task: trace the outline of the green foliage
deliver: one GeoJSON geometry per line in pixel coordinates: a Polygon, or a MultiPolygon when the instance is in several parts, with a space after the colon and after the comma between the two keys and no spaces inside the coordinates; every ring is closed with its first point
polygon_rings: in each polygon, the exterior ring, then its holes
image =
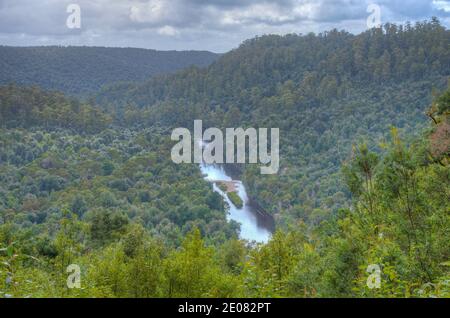
{"type": "Polygon", "coordinates": [[[233,205],[234,205],[239,209],[243,207],[243,201],[240,197],[236,192],[228,192],[227,195],[228,199],[229,198],[233,205]]]}
{"type": "MultiPolygon", "coordinates": [[[[389,129],[393,126],[410,139],[426,128],[426,108],[431,102],[431,89],[444,89],[450,72],[449,53],[450,31],[441,25],[437,19],[412,25],[399,25],[389,24],[355,35],[334,30],[316,35],[268,35],[245,41],[239,48],[227,53],[206,69],[190,68],[178,73],[127,86],[115,85],[106,88],[97,95],[96,101],[111,112],[126,113],[116,118],[122,125],[142,127],[157,125],[165,127],[191,127],[194,119],[202,119],[205,127],[278,127],[281,133],[281,166],[278,176],[261,176],[256,165],[239,166],[250,197],[258,202],[264,210],[274,215],[283,226],[296,220],[300,215],[305,222],[313,224],[331,216],[341,208],[348,207],[350,193],[341,181],[340,165],[352,156],[352,146],[364,140],[369,151],[381,152],[380,143],[389,138],[389,129]]],[[[450,126],[444,125],[436,131],[435,153],[446,153],[450,126]]],[[[445,105],[444,98],[436,104],[445,105]]]]}
{"type": "Polygon", "coordinates": [[[166,239],[172,244],[178,244],[184,234],[197,225],[203,233],[218,241],[235,236],[237,231],[226,220],[224,203],[220,195],[214,192],[210,184],[202,179],[198,167],[190,165],[179,166],[166,159],[170,157],[170,140],[158,129],[150,129],[137,131],[109,129],[94,135],[85,135],[62,129],[47,131],[41,128],[26,129],[0,129],[1,152],[0,157],[0,223],[11,222],[40,233],[46,224],[51,231],[63,215],[62,210],[67,209],[92,226],[92,239],[95,245],[102,245],[120,236],[123,228],[130,220],[139,223],[154,234],[166,239]]]}
{"type": "Polygon", "coordinates": [[[80,132],[95,133],[99,132],[106,128],[112,121],[112,117],[103,112],[98,108],[86,103],[81,103],[77,100],[71,100],[66,98],[63,94],[55,92],[47,92],[35,87],[20,87],[13,85],[0,87],[0,111],[1,127],[26,127],[39,126],[47,128],[67,128],[76,130],[80,132]]]}

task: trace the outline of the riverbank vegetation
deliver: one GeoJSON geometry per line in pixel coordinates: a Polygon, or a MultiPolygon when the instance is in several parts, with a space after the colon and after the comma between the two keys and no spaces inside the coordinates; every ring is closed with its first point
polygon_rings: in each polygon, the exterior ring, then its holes
{"type": "Polygon", "coordinates": [[[239,209],[241,209],[242,208],[244,203],[243,201],[240,197],[237,192],[228,192],[227,195],[228,199],[229,198],[233,205],[239,209]]]}

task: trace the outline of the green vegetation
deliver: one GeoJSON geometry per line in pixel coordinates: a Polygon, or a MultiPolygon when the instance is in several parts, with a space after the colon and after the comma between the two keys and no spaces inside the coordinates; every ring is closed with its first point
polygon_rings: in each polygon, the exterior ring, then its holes
{"type": "Polygon", "coordinates": [[[216,183],[218,187],[221,191],[226,193],[228,190],[228,188],[226,184],[222,182],[216,182],[216,183]]]}
{"type": "Polygon", "coordinates": [[[86,96],[94,93],[104,85],[122,81],[140,81],[156,75],[171,73],[193,65],[204,67],[215,61],[220,55],[204,51],[161,51],[131,48],[78,47],[45,46],[41,47],[16,47],[0,46],[0,84],[37,85],[47,89],[58,90],[69,94],[86,96]]]}
{"type": "Polygon", "coordinates": [[[228,53],[206,69],[191,68],[180,73],[152,79],[145,83],[128,86],[111,86],[98,94],[97,101],[112,112],[124,112],[119,117],[122,125],[142,127],[158,124],[164,127],[192,127],[194,119],[203,119],[203,127],[278,127],[280,131],[281,161],[280,172],[277,176],[261,175],[256,165],[238,166],[250,196],[279,220],[279,225],[288,225],[301,218],[308,224],[318,224],[347,206],[351,194],[341,181],[340,164],[350,157],[353,145],[365,141],[371,151],[380,152],[379,144],[389,138],[390,127],[395,126],[409,141],[426,127],[426,110],[431,101],[433,89],[444,90],[450,73],[450,32],[434,21],[402,26],[387,24],[381,29],[373,29],[357,35],[335,30],[318,35],[310,34],[302,36],[293,34],[284,36],[270,35],[246,41],[239,48],[228,53]]]}
{"type": "Polygon", "coordinates": [[[36,87],[19,87],[12,84],[8,86],[0,87],[0,127],[7,128],[14,128],[18,127],[27,128],[31,127],[56,128],[65,128],[74,130],[78,132],[97,133],[106,129],[112,122],[113,118],[109,115],[98,108],[88,103],[83,103],[75,99],[69,99],[62,94],[57,92],[46,92],[36,87]]]}
{"type": "Polygon", "coordinates": [[[235,206],[239,209],[241,209],[243,206],[243,201],[240,197],[236,192],[229,192],[228,191],[227,196],[234,206],[235,206]]]}
{"type": "Polygon", "coordinates": [[[334,31],[319,35],[266,36],[248,41],[205,69],[191,68],[174,75],[158,77],[141,84],[121,84],[108,87],[87,103],[36,88],[0,87],[0,297],[450,297],[450,199],[450,88],[444,91],[450,72],[449,32],[434,20],[411,27],[389,25],[357,35],[334,31]],[[276,217],[277,230],[266,245],[239,240],[239,224],[227,221],[223,199],[203,177],[197,165],[175,165],[170,159],[172,127],[191,126],[194,119],[204,119],[204,126],[229,127],[246,126],[279,127],[281,132],[281,167],[279,175],[261,176],[257,166],[237,166],[253,199],[276,217]],[[67,269],[71,263],[81,267],[81,289],[67,289],[67,269]],[[370,265],[379,265],[381,272],[381,288],[370,289],[367,284],[370,265]]]}
{"type": "Polygon", "coordinates": [[[226,223],[222,196],[213,192],[210,184],[203,180],[197,167],[192,165],[175,165],[170,159],[171,140],[169,132],[155,128],[136,130],[110,128],[97,132],[103,126],[98,122],[107,115],[96,108],[97,116],[85,116],[90,120],[85,123],[82,116],[77,126],[78,113],[69,113],[64,105],[67,100],[62,97],[53,103],[53,95],[38,90],[9,87],[0,90],[1,112],[6,128],[0,128],[0,223],[12,223],[26,229],[51,230],[46,235],[53,236],[52,228],[56,226],[66,210],[76,214],[81,221],[88,220],[97,224],[98,228],[92,233],[100,241],[113,239],[109,226],[114,223],[126,225],[131,220],[135,220],[156,234],[175,244],[180,242],[185,233],[196,227],[202,229],[202,234],[221,240],[236,234],[236,225],[226,223]],[[43,117],[26,115],[32,114],[43,105],[50,107],[48,121],[44,110],[43,117]],[[22,101],[21,108],[16,107],[17,103],[4,103],[13,97],[22,101]],[[19,116],[8,115],[15,111],[19,116]],[[66,123],[58,118],[68,118],[66,123]],[[29,128],[23,129],[26,124],[29,128]]]}

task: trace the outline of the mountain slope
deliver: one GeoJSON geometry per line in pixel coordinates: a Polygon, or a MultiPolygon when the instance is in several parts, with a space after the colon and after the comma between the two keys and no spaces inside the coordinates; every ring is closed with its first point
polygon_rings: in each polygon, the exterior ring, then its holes
{"type": "Polygon", "coordinates": [[[22,85],[38,85],[44,88],[61,91],[74,95],[86,95],[94,92],[106,84],[121,81],[140,81],[151,77],[157,74],[164,74],[174,72],[192,65],[203,67],[208,65],[217,59],[219,55],[204,51],[160,51],[130,48],[78,47],[12,47],[0,46],[0,84],[8,84],[12,82],[22,85]]]}
{"type": "MultiPolygon", "coordinates": [[[[355,35],[342,31],[334,30],[316,35],[312,34],[305,35],[289,34],[285,36],[269,35],[247,40],[237,49],[225,54],[215,63],[205,69],[191,68],[177,74],[155,78],[145,83],[130,86],[121,90],[122,97],[119,101],[114,97],[107,101],[124,104],[131,102],[139,106],[148,106],[162,100],[175,99],[187,99],[191,102],[203,102],[208,99],[209,104],[219,104],[222,108],[229,102],[244,102],[248,105],[239,105],[240,110],[251,110],[262,106],[257,103],[262,95],[264,97],[276,95],[281,85],[293,81],[294,89],[306,97],[314,97],[314,102],[320,102],[330,97],[334,98],[344,96],[348,85],[364,87],[376,84],[386,85],[390,82],[417,81],[432,75],[446,76],[450,67],[450,51],[448,45],[450,38],[450,32],[440,25],[439,21],[418,23],[414,26],[409,25],[401,26],[386,24],[383,29],[374,29],[355,35]]],[[[104,91],[99,95],[108,98],[108,91],[104,91]]],[[[109,91],[117,92],[117,87],[111,87],[109,91]]]]}
{"type": "Polygon", "coordinates": [[[401,26],[390,24],[355,35],[335,30],[317,35],[269,35],[246,41],[237,49],[226,54],[206,69],[191,68],[172,75],[160,76],[142,84],[114,85],[101,91],[97,97],[99,103],[123,112],[123,123],[127,125],[135,124],[144,126],[158,124],[171,127],[191,127],[194,119],[204,119],[204,127],[279,127],[281,137],[281,168],[278,176],[261,176],[255,166],[238,167],[243,173],[251,195],[267,210],[288,224],[290,220],[302,218],[312,223],[318,222],[347,204],[350,194],[340,179],[340,165],[352,154],[352,145],[365,140],[372,150],[380,150],[379,144],[388,137],[391,126],[400,127],[405,134],[416,134],[427,125],[425,111],[431,101],[432,89],[444,89],[450,72],[450,32],[434,19],[430,22],[401,26]]]}

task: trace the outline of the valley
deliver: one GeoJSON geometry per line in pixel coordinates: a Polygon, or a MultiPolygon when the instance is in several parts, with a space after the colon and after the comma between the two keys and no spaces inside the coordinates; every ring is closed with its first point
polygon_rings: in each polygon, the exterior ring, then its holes
{"type": "MultiPolygon", "coordinates": [[[[239,47],[220,55],[202,51],[179,52],[89,47],[0,47],[0,247],[0,297],[13,298],[229,298],[347,298],[449,297],[450,161],[450,31],[435,18],[428,21],[398,25],[389,23],[355,34],[334,29],[319,33],[258,36],[244,41],[239,47]],[[194,131],[197,120],[221,133],[232,126],[241,131],[261,132],[267,126],[280,134],[268,142],[263,152],[277,168],[269,174],[262,173],[270,161],[253,162],[232,160],[230,164],[216,165],[203,161],[194,148],[183,160],[173,160],[173,150],[179,140],[172,138],[175,130],[194,131]],[[67,287],[67,268],[80,268],[81,289],[67,287]],[[379,289],[367,283],[372,269],[379,269],[379,289]]],[[[251,146],[240,153],[251,157],[251,146]]]]}
{"type": "Polygon", "coordinates": [[[208,181],[213,183],[213,189],[222,196],[228,207],[228,218],[240,224],[240,238],[250,241],[254,241],[258,243],[267,243],[274,231],[274,221],[270,215],[267,215],[258,211],[257,207],[250,202],[245,187],[241,181],[231,178],[225,171],[223,167],[216,165],[201,164],[200,166],[202,173],[208,181]],[[231,201],[227,195],[228,192],[235,192],[243,202],[243,207],[238,207],[231,201]],[[223,191],[218,183],[225,183],[228,189],[227,191],[223,191]]]}

